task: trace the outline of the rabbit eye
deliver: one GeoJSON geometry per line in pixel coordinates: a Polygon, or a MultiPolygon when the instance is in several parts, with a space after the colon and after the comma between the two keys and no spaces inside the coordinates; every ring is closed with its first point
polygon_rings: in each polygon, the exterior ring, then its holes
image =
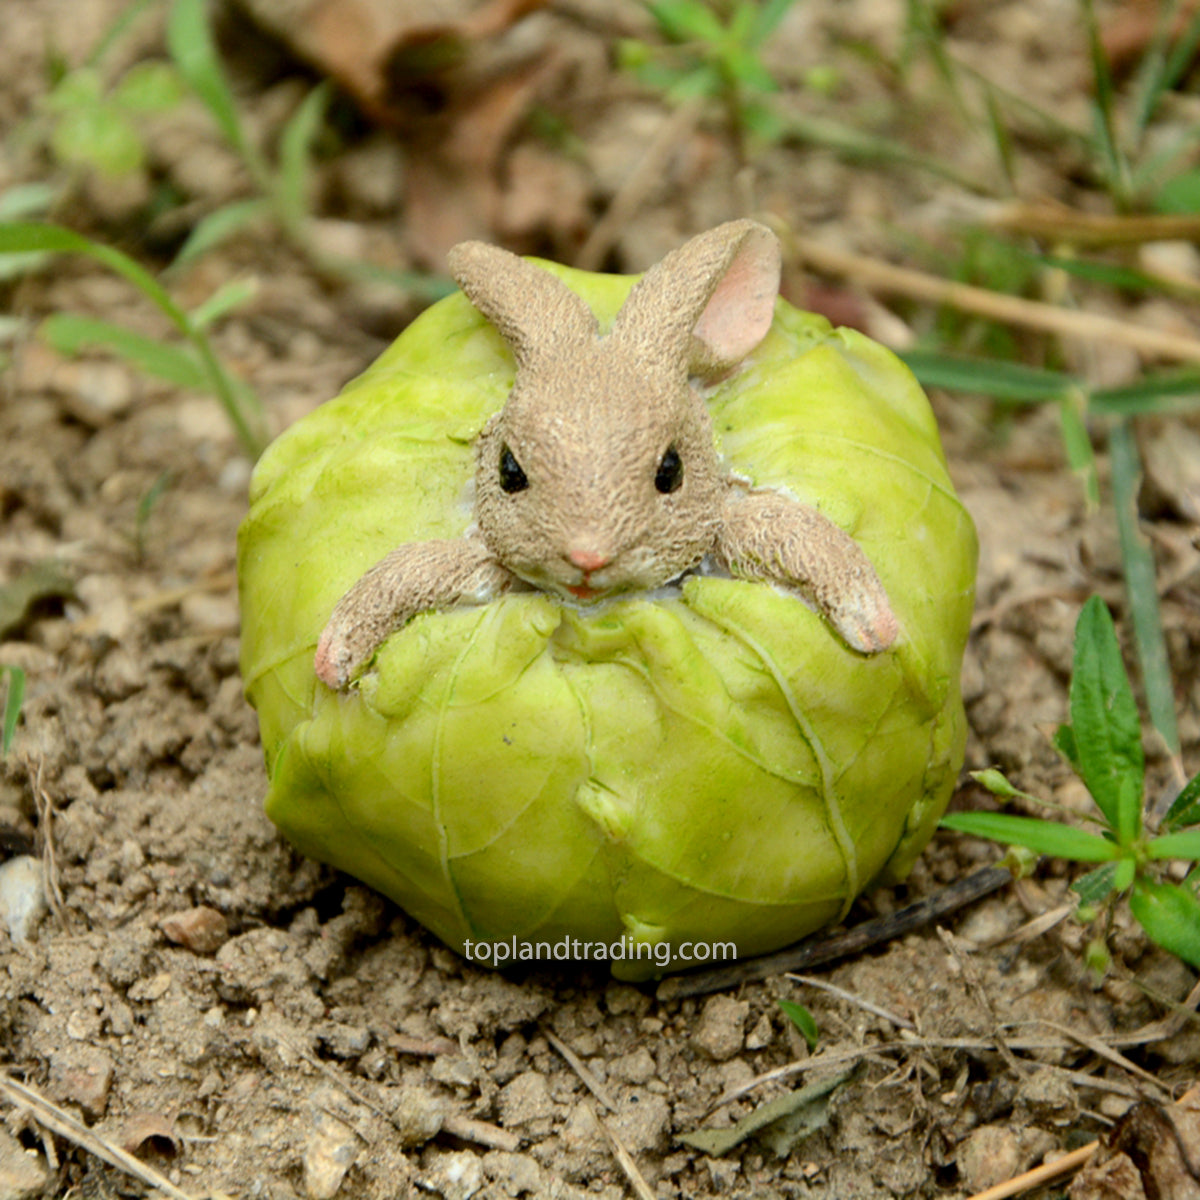
{"type": "Polygon", "coordinates": [[[500,485],[503,491],[508,494],[516,493],[524,490],[529,486],[527,477],[509,447],[505,444],[501,450],[499,466],[499,475],[500,485]]]}
{"type": "Polygon", "coordinates": [[[683,474],[683,465],[677,449],[670,445],[663,455],[658,465],[655,478],[655,486],[658,492],[665,494],[674,492],[681,486],[683,474]]]}

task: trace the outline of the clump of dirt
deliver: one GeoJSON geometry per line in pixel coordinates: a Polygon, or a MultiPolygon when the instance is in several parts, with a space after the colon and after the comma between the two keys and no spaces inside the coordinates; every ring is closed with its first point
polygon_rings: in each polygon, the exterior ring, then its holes
{"type": "MultiPolygon", "coordinates": [[[[490,972],[459,959],[377,894],[292,852],[261,813],[265,780],[256,723],[238,679],[234,554],[250,468],[214,399],[182,394],[100,354],[68,361],[29,335],[16,342],[0,411],[0,586],[38,575],[2,635],[0,665],[22,668],[28,687],[14,749],[0,764],[0,833],[7,849],[42,854],[52,885],[50,912],[27,941],[0,932],[0,1008],[6,1070],[195,1197],[623,1197],[631,1187],[622,1154],[658,1197],[962,1197],[1093,1138],[1141,1094],[1162,1103],[1197,1073],[1200,1031],[1171,1008],[1192,994],[1194,974],[1120,918],[1110,937],[1116,964],[1103,982],[1088,973],[1063,869],[1054,863],[953,920],[816,973],[829,990],[785,976],[673,1002],[584,969],[490,972]],[[730,1129],[761,1106],[847,1070],[841,1086],[713,1156],[678,1140],[702,1128],[730,1129]],[[822,1034],[813,1052],[778,1000],[806,1004],[822,1034]]],[[[742,192],[787,224],[872,251],[886,226],[931,229],[952,185],[910,172],[869,171],[789,140],[764,148],[747,174],[719,121],[678,118],[611,67],[611,39],[647,28],[641,8],[548,5],[538,38],[563,38],[553,69],[509,75],[511,111],[488,89],[451,94],[446,111],[492,140],[472,156],[462,140],[408,185],[411,219],[397,235],[403,175],[434,130],[362,137],[320,171],[321,237],[412,263],[411,246],[476,234],[573,259],[613,203],[633,206],[591,249],[608,266],[640,270],[692,231],[743,211],[742,192]],[[623,188],[663,129],[672,135],[661,170],[632,199],[623,188]],[[579,144],[571,153],[530,132],[534,111],[568,121],[579,144]],[[487,175],[486,204],[429,205],[454,170],[460,191],[487,175]]],[[[1085,798],[1044,734],[1065,716],[1073,620],[1089,591],[1119,598],[1119,560],[1106,514],[1092,515],[1061,456],[1054,412],[1035,412],[996,427],[979,410],[936,400],[955,480],[982,533],[979,614],[964,673],[971,730],[967,767],[1002,766],[1022,787],[1078,810],[1085,798]]],[[[216,330],[217,350],[257,387],[276,430],[338,391],[412,315],[414,299],[373,286],[332,286],[276,242],[245,237],[208,254],[173,284],[194,303],[231,278],[254,275],[258,292],[216,330]]],[[[776,67],[839,62],[847,112],[905,120],[871,58],[893,53],[903,33],[903,6],[864,2],[796,5],[772,47],[776,67]],[[871,54],[839,55],[849,41],[871,54]]],[[[1080,105],[1085,44],[1066,39],[1054,5],[959,4],[954,50],[1036,90],[1049,107],[1080,105]]],[[[0,1195],[139,1194],[132,1178],[10,1102],[0,1134],[0,1195]]],[[[26,120],[44,84],[32,46],[49,41],[78,63],[117,4],[36,2],[14,12],[0,110],[26,120]]],[[[61,259],[9,285],[14,311],[31,323],[51,311],[85,311],[162,338],[169,331],[129,286],[96,268],[61,259]]],[[[156,130],[156,170],[187,185],[197,203],[237,193],[239,165],[194,112],[156,130]],[[188,145],[221,170],[183,173],[188,145]]],[[[1185,570],[1163,599],[1189,762],[1200,739],[1197,594],[1185,570]]],[[[995,856],[976,842],[939,836],[904,887],[862,898],[853,920],[923,897],[995,856]]],[[[291,61],[278,35],[256,28],[275,57],[230,55],[262,127],[286,114],[296,79],[264,78],[265,64],[291,61]]],[[[145,195],[108,196],[98,232],[125,238],[145,195]]],[[[1159,543],[1185,554],[1187,533],[1177,504],[1155,512],[1159,543]]],[[[931,154],[955,141],[930,89],[924,136],[931,154]]],[[[852,292],[834,296],[879,333],[898,319],[852,292]]],[[[0,180],[23,179],[29,152],[5,145],[0,180]]],[[[140,55],[161,45],[153,26],[130,43],[140,55]]],[[[792,297],[819,294],[793,273],[792,297]]],[[[969,780],[958,802],[980,800],[969,780]]]]}

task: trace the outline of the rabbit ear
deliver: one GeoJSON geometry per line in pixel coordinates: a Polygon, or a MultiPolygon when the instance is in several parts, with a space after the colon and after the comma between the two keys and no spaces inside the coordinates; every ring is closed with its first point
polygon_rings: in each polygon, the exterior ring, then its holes
{"type": "Polygon", "coordinates": [[[739,220],[723,224],[690,240],[653,267],[634,288],[614,323],[613,336],[636,344],[653,358],[669,358],[684,365],[688,373],[708,378],[719,376],[740,361],[761,341],[770,327],[779,286],[781,259],[779,241],[771,230],[751,220],[739,220]]]}
{"type": "Polygon", "coordinates": [[[550,272],[498,247],[475,241],[457,244],[448,254],[450,270],[468,298],[497,329],[513,351],[519,368],[527,368],[537,359],[557,356],[597,334],[597,321],[585,302],[550,272]]]}

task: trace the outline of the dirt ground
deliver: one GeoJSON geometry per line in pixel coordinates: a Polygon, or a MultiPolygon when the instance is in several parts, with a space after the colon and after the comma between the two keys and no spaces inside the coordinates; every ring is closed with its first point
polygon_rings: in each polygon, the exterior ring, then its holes
{"type": "MultiPolygon", "coordinates": [[[[251,466],[213,398],[172,388],[109,356],[60,357],[36,335],[38,320],[55,311],[83,312],[169,338],[163,321],[129,285],[83,259],[64,257],[0,282],[7,301],[0,421],[0,586],[40,576],[0,636],[0,664],[23,669],[28,687],[13,749],[0,765],[0,837],[8,854],[42,854],[54,883],[51,911],[22,945],[0,931],[0,1053],[5,1071],[196,1197],[627,1197],[634,1187],[617,1154],[627,1154],[653,1197],[961,1198],[1098,1137],[1137,1097],[1170,1100],[1197,1080],[1200,1024],[1170,1017],[1195,986],[1195,974],[1118,920],[1109,975],[1098,981],[1084,965],[1086,932],[1070,918],[1066,870],[1054,863],[944,922],[814,973],[822,987],[779,976],[680,1001],[579,969],[493,973],[466,963],[375,893],[292,852],[260,811],[265,781],[257,728],[239,679],[234,545],[251,466]],[[678,1140],[703,1127],[728,1128],[766,1102],[853,1068],[835,1092],[717,1156],[678,1140]],[[822,1031],[814,1053],[777,1005],[802,1001],[822,1031]]],[[[949,272],[985,202],[955,181],[902,164],[851,163],[831,150],[788,139],[741,156],[717,113],[682,118],[612,65],[617,39],[649,28],[641,6],[577,0],[521,18],[483,57],[507,87],[454,80],[416,117],[418,86],[383,101],[365,41],[338,78],[360,102],[338,101],[338,145],[319,145],[312,233],[322,247],[396,267],[433,268],[451,242],[473,235],[568,260],[639,271],[698,229],[759,210],[828,244],[949,272]],[[629,187],[649,146],[661,158],[646,182],[629,187]],[[384,129],[375,118],[391,104],[408,116],[384,129]]],[[[1065,714],[1073,625],[1083,598],[1096,590],[1124,611],[1112,509],[1091,513],[1062,453],[1054,410],[999,411],[985,401],[933,396],[956,484],[981,533],[978,614],[965,665],[969,768],[999,765],[1023,788],[1079,811],[1087,798],[1046,737],[1065,714]]],[[[0,190],[48,177],[64,188],[52,216],[161,268],[190,220],[246,192],[246,174],[199,108],[185,102],[148,128],[147,169],[119,183],[52,168],[45,143],[46,60],[82,63],[121,4],[99,0],[7,0],[1,5],[0,190]]],[[[253,279],[255,295],[216,326],[217,350],[261,395],[274,432],[339,391],[419,310],[421,298],[381,283],[333,286],[268,227],[206,253],[168,284],[191,307],[230,279],[253,279]]],[[[905,4],[800,0],[764,56],[806,104],[990,181],[997,170],[987,133],[954,112],[930,59],[914,55],[903,78],[905,4]]],[[[1088,64],[1077,4],[963,0],[951,7],[947,44],[955,55],[1065,120],[1086,128],[1088,64]]],[[[1195,484],[1163,467],[1143,514],[1155,545],[1187,766],[1200,765],[1200,585],[1195,484]]],[[[280,36],[276,7],[258,3],[224,16],[222,49],[255,137],[270,140],[335,52],[309,27],[280,36]]],[[[156,1195],[5,1095],[0,1140],[0,1197],[156,1195]]],[[[790,262],[785,292],[902,346],[947,314],[873,299],[838,279],[815,280],[790,262]]],[[[1070,152],[1032,121],[1021,132],[1021,197],[1103,207],[1070,152]]],[[[991,847],[942,833],[903,886],[863,897],[851,923],[928,895],[996,856],[991,847]]],[[[1065,341],[1054,351],[1094,378],[1119,383],[1137,371],[1133,350],[1065,341]]],[[[103,62],[107,71],[162,52],[162,12],[151,7],[103,62]]],[[[1200,309],[1127,298],[1121,316],[1195,337],[1200,309]]],[[[1144,445],[1161,459],[1191,431],[1183,421],[1144,424],[1144,445]]],[[[1169,763],[1149,742],[1153,788],[1169,785],[1169,763]]],[[[1101,7],[1107,21],[1128,18],[1135,5],[1101,7]]],[[[966,774],[956,804],[981,800],[966,774]]],[[[1172,260],[1200,276],[1187,245],[1172,260]]]]}

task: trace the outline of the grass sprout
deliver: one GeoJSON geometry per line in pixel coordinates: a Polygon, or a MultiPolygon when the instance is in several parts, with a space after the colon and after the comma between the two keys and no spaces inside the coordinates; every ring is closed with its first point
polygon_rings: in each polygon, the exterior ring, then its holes
{"type": "Polygon", "coordinates": [[[211,299],[199,319],[178,305],[161,283],[144,267],[120,251],[87,238],[75,231],[49,223],[12,222],[0,225],[0,255],[76,253],[90,257],[129,281],[166,316],[182,339],[182,344],[157,341],[109,321],[60,313],[48,319],[47,335],[59,350],[72,354],[87,346],[100,346],[126,359],[141,369],[177,385],[211,392],[220,402],[245,452],[255,460],[267,443],[266,424],[258,398],[249,385],[230,370],[219,357],[206,329],[212,318],[211,299]]]}
{"type": "Polygon", "coordinates": [[[23,704],[25,689],[25,675],[23,670],[14,665],[0,666],[0,677],[6,681],[4,703],[0,723],[0,756],[7,756],[11,748],[23,704]]]}
{"type": "MultiPolygon", "coordinates": [[[[1145,815],[1145,765],[1140,718],[1110,614],[1101,599],[1093,595],[1084,605],[1076,625],[1073,668],[1069,697],[1070,722],[1059,727],[1053,742],[1081,779],[1095,803],[1097,832],[1040,818],[1003,813],[954,813],[942,818],[943,827],[1095,867],[1072,885],[1080,901],[1079,916],[1090,923],[1111,914],[1114,902],[1126,895],[1132,914],[1152,941],[1197,968],[1200,963],[1200,774],[1192,778],[1178,794],[1156,833],[1148,827],[1145,815]],[[1187,874],[1181,883],[1164,878],[1163,866],[1170,861],[1184,862],[1187,874]]],[[[974,773],[977,782],[1002,799],[1037,800],[1013,787],[1000,771],[993,769],[974,773]]],[[[1090,958],[1103,965],[1102,940],[1097,940],[1090,958]]]]}

